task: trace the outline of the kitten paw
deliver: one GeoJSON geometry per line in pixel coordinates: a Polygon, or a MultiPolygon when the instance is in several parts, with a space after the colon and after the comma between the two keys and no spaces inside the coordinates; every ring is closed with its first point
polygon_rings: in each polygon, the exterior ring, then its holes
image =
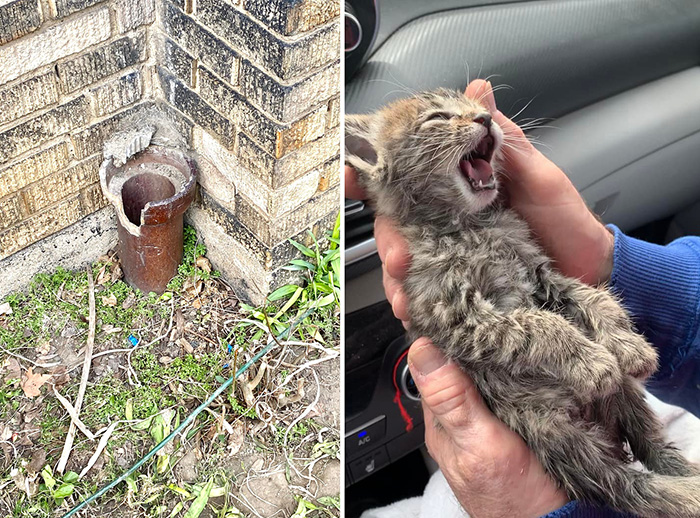
{"type": "Polygon", "coordinates": [[[618,359],[620,367],[623,373],[630,375],[638,380],[643,381],[650,377],[658,369],[658,355],[655,349],[640,335],[631,332],[629,333],[620,334],[609,336],[608,345],[610,350],[618,359]]]}
{"type": "Polygon", "coordinates": [[[572,377],[572,386],[576,392],[577,397],[587,400],[602,398],[621,391],[622,377],[622,372],[615,357],[606,351],[602,354],[594,354],[590,355],[579,364],[580,368],[572,367],[571,371],[572,377]]]}

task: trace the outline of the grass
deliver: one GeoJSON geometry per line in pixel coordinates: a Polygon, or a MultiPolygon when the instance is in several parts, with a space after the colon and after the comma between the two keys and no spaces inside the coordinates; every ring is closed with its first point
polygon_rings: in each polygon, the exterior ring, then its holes
{"type": "MultiPolygon", "coordinates": [[[[148,451],[235,370],[235,351],[240,360],[267,332],[267,322],[279,332],[312,305],[317,310],[300,325],[295,334],[295,340],[311,339],[335,347],[339,339],[339,224],[319,241],[309,233],[307,244],[293,243],[304,258],[295,260],[287,267],[298,279],[272,293],[263,307],[240,306],[239,320],[221,335],[228,337],[217,346],[201,342],[193,354],[184,354],[158,342],[147,348],[142,345],[154,339],[170,320],[173,306],[187,312],[187,321],[201,331],[215,327],[211,308],[191,309],[185,292],[197,282],[213,283],[218,275],[203,259],[207,250],[198,242],[194,229],[186,226],[183,262],[164,295],[145,294],[108,275],[117,268],[114,258],[105,258],[91,267],[96,281],[97,351],[131,347],[130,339],[137,339],[142,347],[131,355],[131,364],[139,382],[131,384],[115,371],[91,376],[80,418],[94,432],[113,422],[122,421],[108,442],[102,467],[93,469],[85,478],[77,481],[75,473],[60,475],[52,471],[58,459],[70,422],[64,409],[45,386],[42,397],[31,400],[25,397],[18,379],[0,380],[0,432],[4,423],[22,422],[23,412],[38,411],[32,425],[40,432],[31,445],[17,447],[18,455],[0,474],[0,518],[58,516],[123,472],[123,451],[130,451],[129,464],[148,451]],[[46,462],[38,472],[30,472],[28,461],[39,448],[46,452],[46,462]],[[31,487],[29,493],[19,487],[31,487]]],[[[199,467],[202,483],[174,486],[173,470],[182,452],[179,440],[162,455],[157,455],[138,475],[103,498],[98,509],[126,502],[135,516],[182,517],[193,518],[206,507],[218,518],[239,518],[243,516],[229,496],[237,477],[226,461],[227,434],[215,417],[203,411],[185,436],[190,441],[198,440],[207,453],[199,467]],[[210,484],[209,496],[203,496],[210,484]]],[[[88,299],[87,273],[71,272],[59,268],[54,273],[35,276],[27,292],[7,296],[13,314],[0,316],[0,345],[9,352],[32,358],[38,346],[62,344],[75,355],[87,341],[88,299]]],[[[212,405],[214,411],[230,419],[260,420],[255,407],[247,408],[235,391],[230,391],[212,405]]],[[[287,445],[294,448],[319,430],[313,419],[305,419],[291,428],[287,445]]],[[[273,422],[268,438],[259,433],[256,438],[271,454],[281,448],[286,425],[273,422]]],[[[332,439],[324,443],[308,442],[308,454],[336,458],[340,440],[332,439]]],[[[83,467],[97,445],[79,434],[73,452],[83,467]]],[[[303,508],[301,516],[326,516],[334,508],[319,501],[303,508]]],[[[79,368],[68,383],[58,389],[71,401],[76,400],[79,368]]],[[[286,366],[270,377],[274,380],[285,380],[290,371],[286,366]]],[[[123,368],[126,355],[121,352],[119,369],[123,368]]],[[[29,365],[19,358],[23,373],[29,365]]],[[[0,365],[8,357],[0,350],[0,365]]]]}
{"type": "Polygon", "coordinates": [[[268,304],[261,308],[255,308],[245,304],[240,305],[249,318],[242,321],[227,338],[227,343],[235,336],[238,344],[245,344],[249,339],[257,340],[267,333],[268,323],[277,334],[287,328],[291,322],[311,307],[315,308],[314,312],[300,323],[296,331],[302,340],[313,338],[322,343],[329,343],[339,339],[337,325],[340,302],[340,215],[332,230],[327,232],[325,239],[329,246],[324,250],[315,235],[309,231],[308,236],[313,245],[308,246],[290,239],[290,243],[302,254],[303,258],[293,260],[283,269],[297,274],[300,280],[294,283],[287,284],[273,291],[267,298],[268,304]]]}

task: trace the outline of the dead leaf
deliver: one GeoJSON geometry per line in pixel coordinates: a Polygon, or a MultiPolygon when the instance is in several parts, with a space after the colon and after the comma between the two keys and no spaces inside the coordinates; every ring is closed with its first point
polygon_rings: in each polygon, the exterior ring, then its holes
{"type": "Polygon", "coordinates": [[[184,338],[179,338],[176,343],[183,349],[185,353],[190,354],[194,353],[194,349],[190,343],[184,338]]]}
{"type": "Polygon", "coordinates": [[[2,368],[5,372],[4,379],[6,381],[12,379],[19,379],[21,376],[21,368],[18,362],[15,358],[9,357],[2,363],[2,368]]]}
{"type": "Polygon", "coordinates": [[[102,331],[106,334],[114,334],[122,331],[123,329],[120,327],[114,327],[114,326],[110,324],[106,324],[102,326],[102,331]]]}
{"type": "Polygon", "coordinates": [[[51,346],[50,341],[46,340],[47,341],[43,341],[40,345],[38,345],[36,350],[39,355],[47,355],[50,350],[51,346]]]}
{"type": "Polygon", "coordinates": [[[8,301],[7,303],[0,304],[0,316],[5,315],[9,315],[13,313],[12,309],[8,301]]]}
{"type": "Polygon", "coordinates": [[[184,333],[184,317],[181,308],[176,309],[175,317],[175,321],[177,333],[181,337],[184,333]]]}
{"type": "Polygon", "coordinates": [[[196,259],[196,266],[201,269],[207,273],[211,273],[211,269],[212,270],[210,261],[205,257],[201,256],[196,259]]]}
{"type": "Polygon", "coordinates": [[[107,265],[103,266],[99,273],[97,277],[96,282],[98,285],[103,285],[107,284],[110,280],[111,279],[111,275],[109,271],[107,269],[107,265]]]}
{"type": "Polygon", "coordinates": [[[197,309],[201,308],[202,304],[200,300],[197,298],[193,300],[191,304],[193,308],[197,309]]]}
{"type": "Polygon", "coordinates": [[[116,264],[113,269],[111,276],[111,282],[113,283],[122,278],[123,276],[123,272],[120,263],[116,263],[116,264]]]}
{"type": "Polygon", "coordinates": [[[49,375],[37,374],[33,372],[33,367],[30,367],[25,374],[20,385],[24,393],[29,399],[41,395],[40,388],[53,376],[49,375]]]}
{"type": "Polygon", "coordinates": [[[229,436],[227,441],[228,447],[229,455],[234,455],[238,453],[242,447],[245,437],[245,424],[242,420],[238,420],[232,425],[233,431],[229,436]]]}
{"type": "Polygon", "coordinates": [[[7,424],[1,423],[0,424],[0,441],[6,442],[6,441],[10,440],[13,434],[12,430],[11,429],[7,424]]]}
{"type": "Polygon", "coordinates": [[[102,302],[104,306],[108,306],[112,307],[116,306],[117,302],[117,298],[116,297],[113,293],[108,296],[105,296],[101,297],[102,302]]]}
{"type": "Polygon", "coordinates": [[[42,449],[37,449],[33,454],[30,462],[27,466],[28,473],[37,473],[41,471],[46,462],[46,452],[42,449]]]}

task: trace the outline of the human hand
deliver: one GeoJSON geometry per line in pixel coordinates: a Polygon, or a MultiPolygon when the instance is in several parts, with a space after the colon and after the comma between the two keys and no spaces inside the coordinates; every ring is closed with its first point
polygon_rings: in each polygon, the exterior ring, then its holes
{"type": "Polygon", "coordinates": [[[472,518],[491,518],[502,517],[533,518],[543,516],[565,505],[568,501],[567,495],[546,473],[536,457],[521,438],[493,415],[486,406],[473,383],[455,364],[448,362],[442,353],[425,338],[420,338],[411,346],[408,356],[409,368],[422,397],[426,429],[425,436],[429,453],[437,462],[456,497],[472,518]]]}
{"type": "MultiPolygon", "coordinates": [[[[502,165],[506,174],[501,176],[501,186],[511,207],[524,218],[547,253],[554,261],[557,268],[566,275],[578,278],[590,284],[597,284],[608,279],[612,270],[613,236],[591,212],[573,185],[559,167],[550,161],[529,142],[520,128],[497,110],[490,83],[476,79],[467,86],[466,96],[481,100],[491,112],[494,119],[504,131],[506,144],[502,148],[502,165]]],[[[406,326],[409,318],[406,298],[401,287],[410,263],[410,256],[407,245],[390,220],[379,216],[375,222],[375,239],[382,264],[384,288],[395,314],[406,326]]],[[[346,197],[360,199],[365,195],[358,186],[353,168],[345,167],[346,197]]]]}

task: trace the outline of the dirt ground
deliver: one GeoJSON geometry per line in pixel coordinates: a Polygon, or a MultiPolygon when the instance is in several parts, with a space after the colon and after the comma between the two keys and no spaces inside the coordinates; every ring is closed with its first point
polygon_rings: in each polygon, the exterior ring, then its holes
{"type": "Polygon", "coordinates": [[[277,335],[316,300],[324,301],[296,326],[294,332],[253,365],[160,452],[124,482],[75,516],[134,517],[303,517],[338,516],[340,484],[340,414],[339,306],[326,293],[289,295],[264,308],[252,308],[238,301],[231,288],[213,273],[199,244],[194,247],[191,259],[163,296],[141,294],[124,283],[117,256],[111,253],[91,268],[95,284],[95,344],[84,399],[78,418],[94,439],[78,429],[63,474],[57,469],[72,420],[66,407],[76,404],[90,326],[88,273],[60,271],[37,278],[27,294],[13,294],[0,304],[0,517],[59,517],[132,466],[232,375],[233,371],[260,351],[270,340],[269,326],[277,335]],[[99,454],[101,438],[106,446],[99,454]]]}

